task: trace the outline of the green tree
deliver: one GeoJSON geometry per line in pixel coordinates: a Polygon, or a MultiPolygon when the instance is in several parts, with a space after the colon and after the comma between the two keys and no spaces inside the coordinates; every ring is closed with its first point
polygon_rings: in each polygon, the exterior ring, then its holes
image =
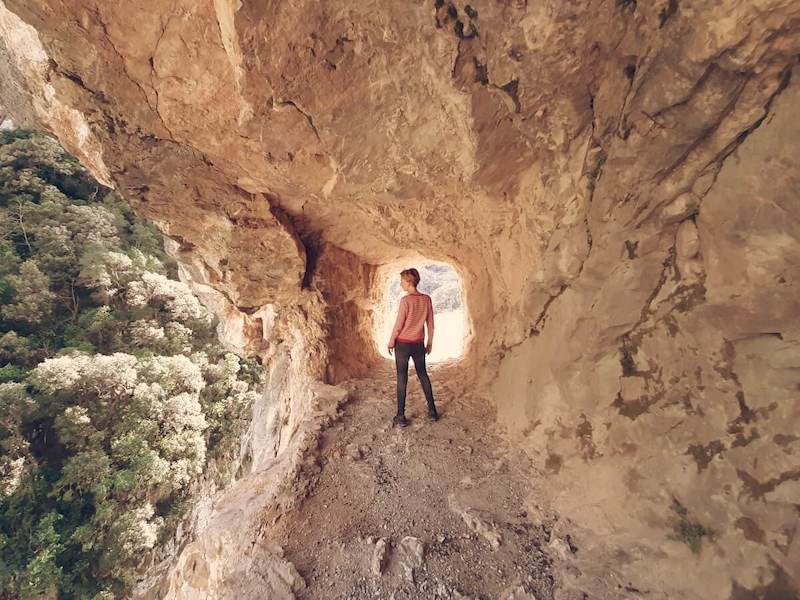
{"type": "Polygon", "coordinates": [[[33,132],[0,132],[0,386],[0,587],[9,598],[31,598],[52,595],[106,600],[124,596],[142,557],[170,536],[192,503],[192,492],[199,477],[221,472],[235,458],[251,404],[259,392],[261,370],[256,363],[225,352],[216,339],[214,318],[185,284],[175,280],[176,266],[164,253],[162,238],[152,226],[138,218],[123,198],[98,183],[50,137],[33,132]]]}
{"type": "Polygon", "coordinates": [[[35,262],[29,259],[21,264],[18,275],[11,275],[6,279],[13,290],[12,299],[0,308],[0,315],[6,320],[34,326],[43,322],[51,315],[52,305],[55,294],[50,291],[50,282],[48,277],[40,271],[35,262]]]}

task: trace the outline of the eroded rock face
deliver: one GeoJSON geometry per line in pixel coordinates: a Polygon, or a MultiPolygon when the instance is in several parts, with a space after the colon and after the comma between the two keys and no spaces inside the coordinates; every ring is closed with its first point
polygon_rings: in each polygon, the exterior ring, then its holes
{"type": "Polygon", "coordinates": [[[800,4],[791,0],[604,2],[451,1],[387,2],[229,0],[121,3],[6,0],[0,15],[2,103],[18,123],[47,126],[103,180],[113,184],[175,241],[192,278],[223,297],[231,316],[254,329],[238,345],[253,348],[273,310],[278,323],[303,324],[268,335],[307,338],[313,351],[285,358],[301,373],[333,380],[354,375],[376,357],[365,328],[376,265],[419,254],[453,263],[463,277],[475,336],[464,364],[498,406],[499,418],[551,475],[557,508],[621,548],[619,570],[645,588],[676,597],[725,598],[764,593],[775,579],[797,587],[800,574],[798,405],[800,217],[797,199],[800,87],[791,77],[800,49],[800,4]],[[677,499],[688,519],[713,530],[697,556],[672,536],[677,499]]]}
{"type": "MultiPolygon", "coordinates": [[[[251,473],[235,482],[210,506],[198,515],[197,534],[186,543],[183,538],[163,549],[163,561],[155,558],[145,577],[134,589],[132,597],[144,600],[164,599],[187,600],[198,598],[243,599],[274,598],[280,600],[290,600],[305,588],[305,582],[292,563],[285,558],[283,548],[264,539],[262,529],[273,518],[291,507],[302,495],[295,487],[300,472],[319,470],[314,449],[321,429],[337,417],[339,408],[348,395],[344,389],[319,383],[307,383],[304,387],[293,392],[294,401],[305,403],[305,412],[295,407],[295,413],[305,417],[282,441],[282,447],[274,461],[252,462],[251,473]]],[[[266,389],[269,395],[278,391],[272,379],[266,389]]],[[[254,424],[260,420],[256,411],[254,424]]]]}

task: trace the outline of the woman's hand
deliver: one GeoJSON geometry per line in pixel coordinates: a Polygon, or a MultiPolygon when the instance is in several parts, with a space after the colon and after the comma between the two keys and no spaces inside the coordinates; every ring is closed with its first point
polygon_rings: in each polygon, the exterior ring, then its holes
{"type": "Polygon", "coordinates": [[[430,354],[432,350],[432,342],[430,342],[426,347],[426,354],[430,354]]]}

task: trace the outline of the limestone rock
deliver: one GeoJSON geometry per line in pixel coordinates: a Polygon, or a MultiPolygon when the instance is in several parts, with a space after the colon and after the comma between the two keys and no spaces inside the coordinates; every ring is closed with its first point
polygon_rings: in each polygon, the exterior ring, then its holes
{"type": "Polygon", "coordinates": [[[677,267],[682,278],[691,280],[697,278],[703,269],[700,254],[701,250],[699,233],[695,224],[692,220],[686,220],[681,223],[677,230],[675,243],[677,267]]]}
{"type": "Polygon", "coordinates": [[[500,597],[500,600],[537,600],[537,597],[533,593],[526,591],[524,587],[520,586],[514,586],[504,590],[500,597]]]}
{"type": "Polygon", "coordinates": [[[448,503],[451,511],[457,514],[462,518],[469,529],[485,538],[486,540],[493,549],[498,549],[502,541],[502,537],[493,524],[481,517],[481,512],[462,503],[455,494],[448,495],[448,503]]]}
{"type": "Polygon", "coordinates": [[[358,445],[354,444],[348,444],[345,450],[346,455],[350,460],[357,461],[363,458],[363,454],[362,450],[358,445]]]}
{"type": "Polygon", "coordinates": [[[665,225],[671,224],[683,221],[692,215],[699,207],[701,199],[694,193],[688,192],[679,195],[676,199],[662,209],[661,214],[661,219],[665,225]]]}
{"type": "Polygon", "coordinates": [[[374,547],[371,563],[371,570],[374,576],[380,576],[386,568],[387,562],[387,543],[385,538],[379,538],[375,543],[375,549],[374,547]]]}
{"type": "Polygon", "coordinates": [[[424,559],[424,545],[422,541],[417,538],[410,536],[404,536],[400,542],[396,551],[398,561],[403,573],[408,581],[414,583],[414,569],[422,566],[424,559]]]}
{"type": "Polygon", "coordinates": [[[437,585],[435,590],[436,594],[436,598],[440,598],[443,600],[473,600],[473,597],[465,595],[458,590],[450,588],[443,583],[439,582],[437,585]]]}
{"type": "MultiPolygon", "coordinates": [[[[309,418],[311,381],[339,382],[379,363],[369,325],[384,289],[378,270],[407,267],[424,257],[452,262],[464,279],[471,329],[462,366],[471,386],[489,399],[488,411],[549,475],[554,507],[618,549],[637,548],[619,569],[664,597],[727,600],[731,589],[760,593],[770,580],[800,582],[793,534],[798,516],[790,502],[798,467],[797,374],[800,370],[800,167],[800,86],[795,75],[800,48],[800,3],[780,0],[711,2],[475,2],[327,1],[88,3],[77,0],[4,0],[0,5],[0,99],[16,124],[48,128],[104,183],[115,187],[172,239],[182,269],[226,322],[221,333],[238,351],[258,355],[268,371],[270,393],[255,410],[243,453],[261,470],[294,447],[309,418]],[[716,532],[719,554],[666,543],[672,517],[671,495],[716,532]]],[[[459,505],[463,519],[495,546],[501,539],[484,520],[459,505]]]]}

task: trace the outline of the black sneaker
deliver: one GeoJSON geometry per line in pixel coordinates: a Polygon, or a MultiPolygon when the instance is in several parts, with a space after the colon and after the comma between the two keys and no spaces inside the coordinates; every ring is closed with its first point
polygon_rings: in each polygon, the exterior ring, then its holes
{"type": "Polygon", "coordinates": [[[428,412],[428,419],[433,422],[434,421],[438,421],[439,419],[438,411],[434,410],[428,412]]]}
{"type": "Polygon", "coordinates": [[[408,421],[404,415],[398,415],[393,418],[393,425],[399,426],[401,427],[405,427],[408,425],[408,421]]]}

